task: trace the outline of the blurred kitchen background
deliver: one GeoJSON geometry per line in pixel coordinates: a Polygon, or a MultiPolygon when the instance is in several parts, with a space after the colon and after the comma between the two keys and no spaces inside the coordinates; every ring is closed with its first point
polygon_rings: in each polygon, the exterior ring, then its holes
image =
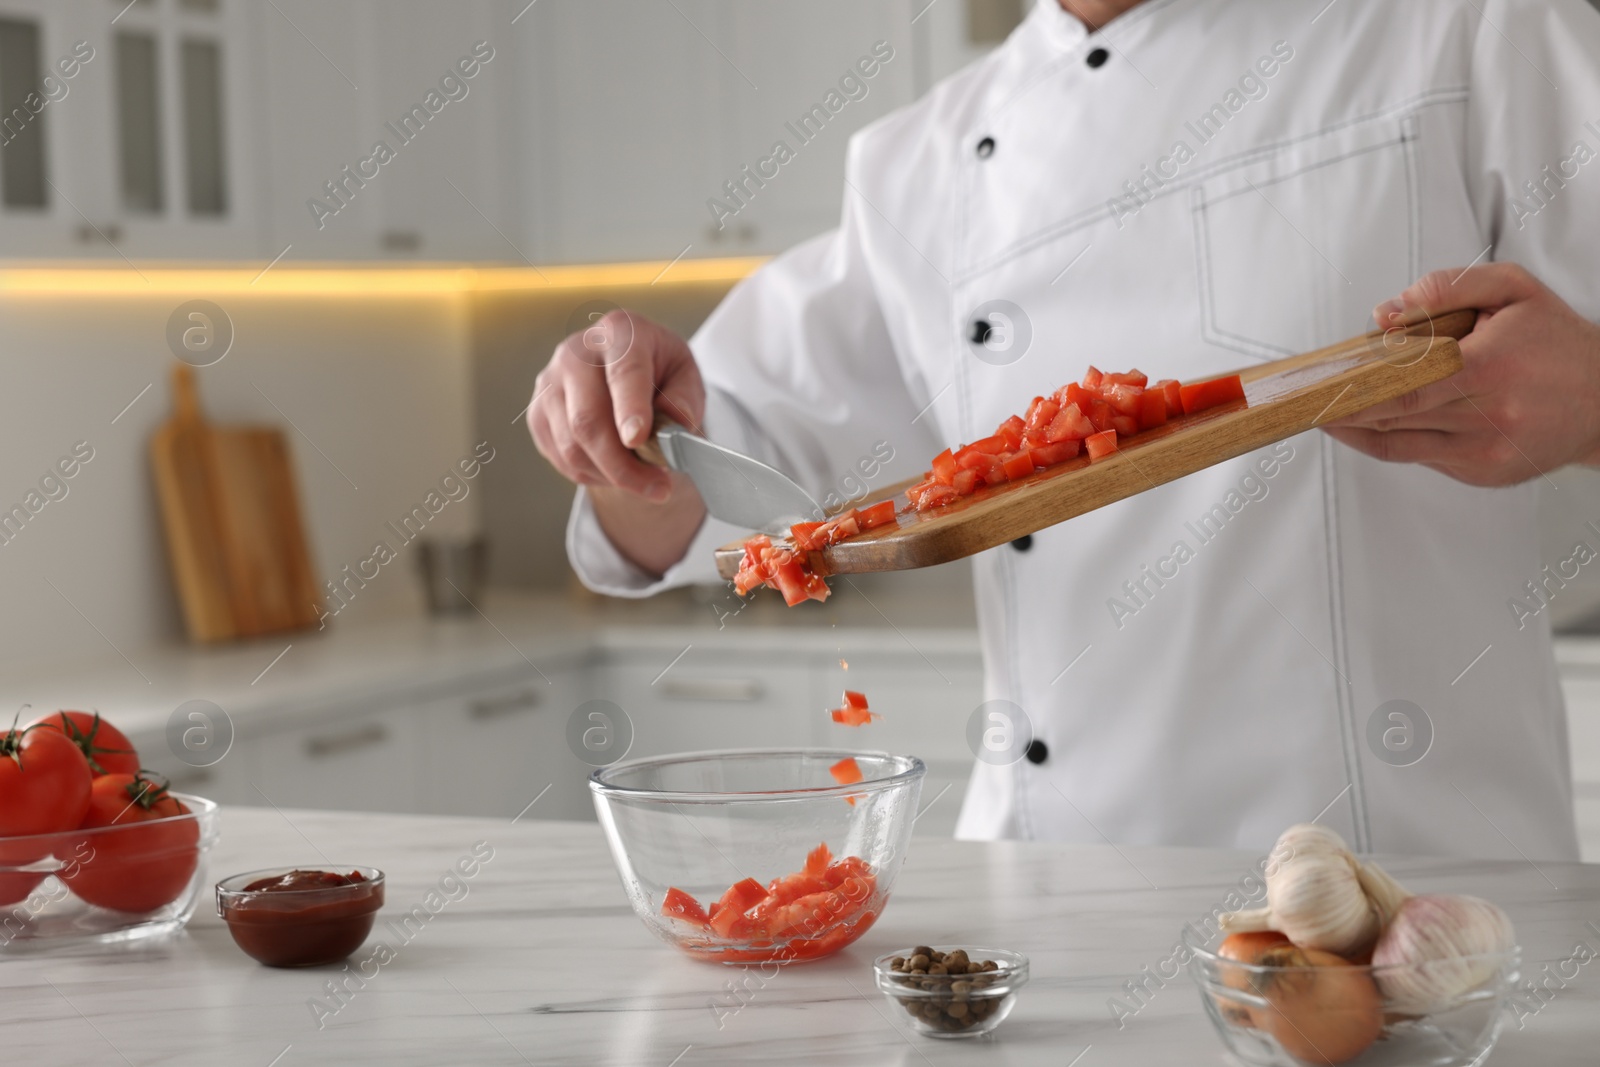
{"type": "MultiPolygon", "coordinates": [[[[605,307],[623,304],[689,335],[731,286],[770,256],[835,224],[848,137],[996,45],[1024,14],[1016,0],[0,0],[0,604],[0,674],[14,705],[97,708],[134,734],[147,761],[186,789],[236,803],[589,818],[582,736],[593,727],[633,755],[719,745],[857,743],[822,715],[848,682],[885,714],[872,744],[918,751],[933,765],[918,832],[950,833],[969,764],[966,721],[984,697],[966,566],[861,581],[793,614],[766,597],[744,609],[727,589],[693,590],[645,604],[604,602],[575,586],[562,547],[572,490],[534,452],[519,416],[555,343],[605,307]],[[326,625],[259,633],[265,607],[231,639],[191,641],[173,560],[186,557],[201,575],[235,550],[202,533],[169,552],[150,440],[174,415],[174,368],[192,369],[206,424],[267,426],[287,450],[253,455],[266,499],[293,502],[245,520],[281,587],[255,590],[270,608],[310,584],[327,600],[326,625]],[[833,92],[844,103],[742,207],[725,191],[833,92]],[[420,565],[427,542],[471,600],[462,611],[429,611],[420,565]]],[[[1588,567],[1553,600],[1570,700],[1588,859],[1600,859],[1600,640],[1600,581],[1588,567]]],[[[1600,475],[1565,470],[1544,482],[1548,561],[1565,560],[1577,540],[1600,542],[1600,475]]]]}

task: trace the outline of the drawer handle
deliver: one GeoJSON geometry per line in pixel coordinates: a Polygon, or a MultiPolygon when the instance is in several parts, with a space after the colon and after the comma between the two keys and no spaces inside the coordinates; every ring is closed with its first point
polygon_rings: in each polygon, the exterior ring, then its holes
{"type": "Polygon", "coordinates": [[[760,699],[764,694],[764,686],[760,681],[753,679],[708,679],[668,679],[662,683],[662,692],[667,699],[690,701],[747,702],[760,699]]]}
{"type": "Polygon", "coordinates": [[[388,730],[381,724],[374,723],[342,733],[308,738],[304,745],[306,756],[313,758],[325,758],[343,754],[382,743],[388,736],[388,730]]]}
{"type": "Polygon", "coordinates": [[[482,699],[471,702],[468,708],[469,717],[478,721],[491,720],[518,713],[535,709],[540,703],[540,694],[535,690],[529,689],[518,693],[502,697],[482,699]]]}

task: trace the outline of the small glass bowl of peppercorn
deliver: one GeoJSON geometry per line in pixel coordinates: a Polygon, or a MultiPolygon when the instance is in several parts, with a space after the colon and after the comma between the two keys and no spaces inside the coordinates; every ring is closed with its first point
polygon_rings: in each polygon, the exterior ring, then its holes
{"type": "Polygon", "coordinates": [[[1029,978],[1028,959],[1020,954],[994,949],[941,949],[923,945],[879,957],[874,965],[877,987],[906,1011],[916,1032],[935,1038],[975,1037],[993,1032],[1012,1010],[1017,993],[1029,978]]]}

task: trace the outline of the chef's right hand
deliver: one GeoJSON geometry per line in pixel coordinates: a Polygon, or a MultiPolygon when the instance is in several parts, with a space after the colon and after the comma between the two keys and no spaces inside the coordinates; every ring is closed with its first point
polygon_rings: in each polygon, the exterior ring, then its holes
{"type": "Polygon", "coordinates": [[[540,452],[565,478],[605,492],[614,486],[659,504],[668,500],[679,480],[637,458],[631,450],[649,438],[656,410],[692,429],[700,427],[705,405],[705,387],[687,343],[668,329],[630,312],[615,309],[563,341],[537,379],[534,397],[527,410],[527,425],[540,452]]]}

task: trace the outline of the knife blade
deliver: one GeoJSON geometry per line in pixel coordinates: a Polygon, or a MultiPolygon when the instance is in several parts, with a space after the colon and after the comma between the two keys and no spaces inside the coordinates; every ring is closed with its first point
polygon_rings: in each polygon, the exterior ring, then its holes
{"type": "Polygon", "coordinates": [[[808,493],[786,475],[767,464],[695,434],[678,424],[659,417],[651,438],[635,450],[642,460],[689,475],[712,516],[732,524],[770,534],[787,534],[790,526],[800,521],[821,521],[827,515],[808,493]]]}

